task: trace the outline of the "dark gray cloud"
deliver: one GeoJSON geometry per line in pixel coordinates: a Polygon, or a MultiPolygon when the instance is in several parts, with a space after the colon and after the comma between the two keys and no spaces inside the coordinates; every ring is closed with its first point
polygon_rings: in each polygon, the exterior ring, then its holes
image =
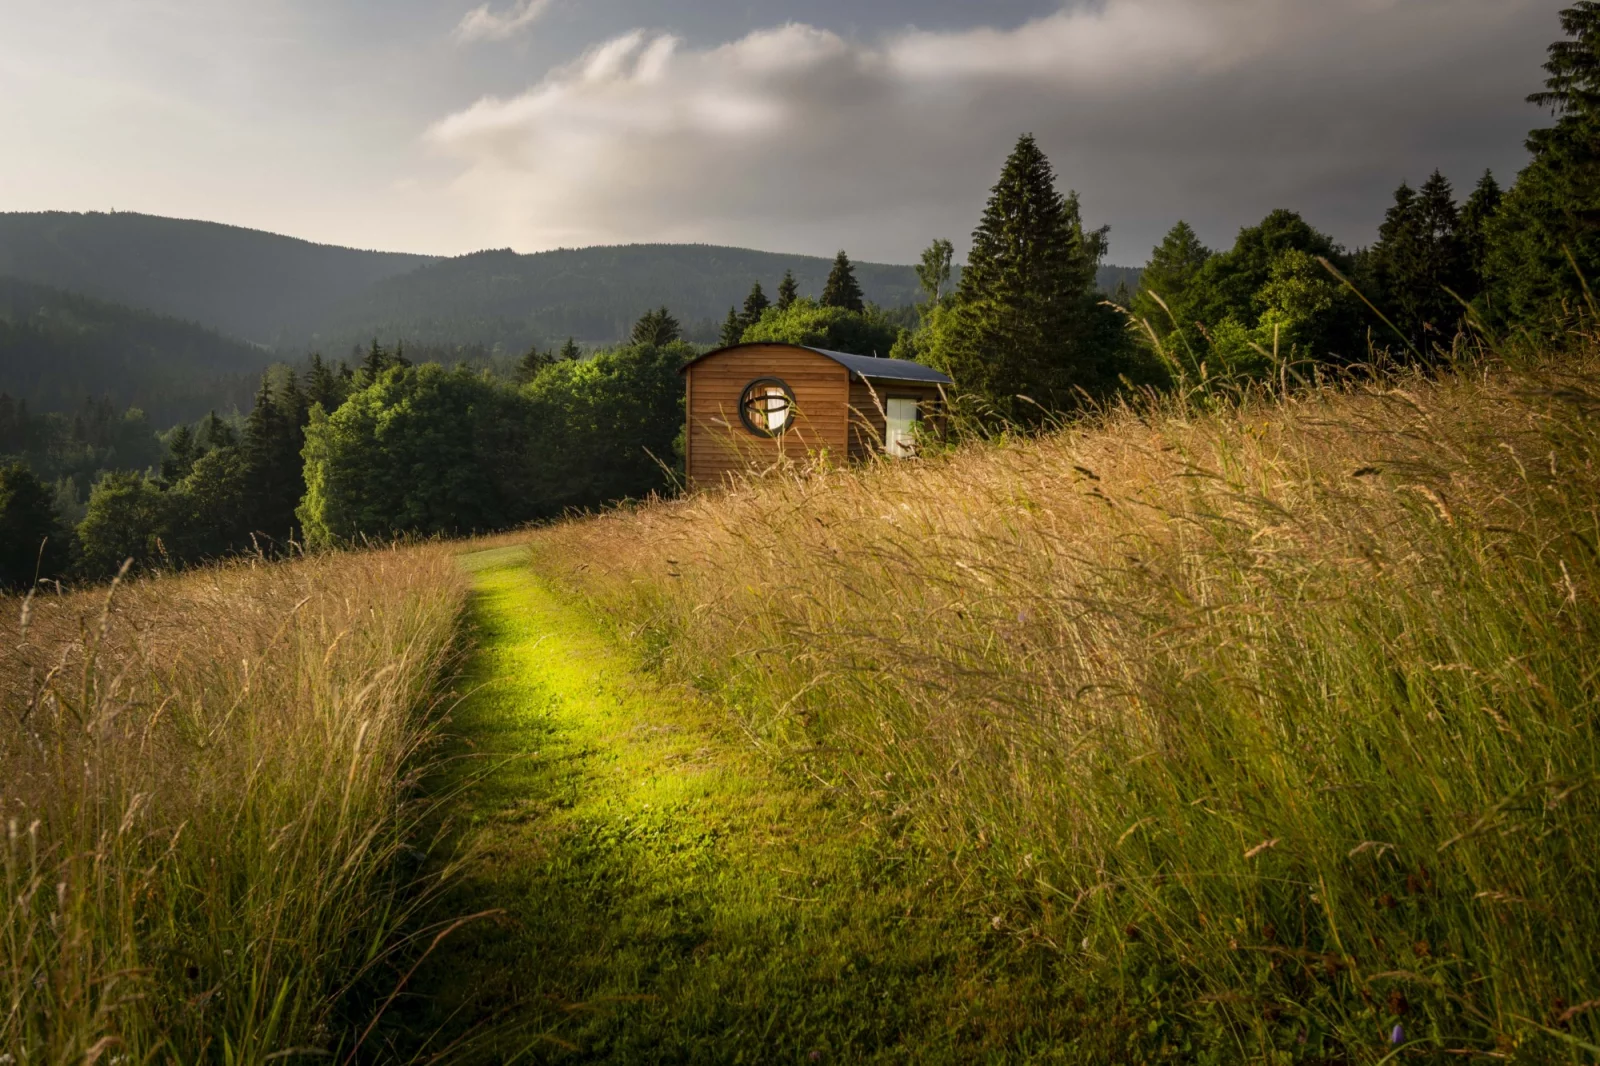
{"type": "Polygon", "coordinates": [[[1370,240],[1390,191],[1401,179],[1420,180],[1437,165],[1462,184],[1492,166],[1508,179],[1521,160],[1521,137],[1540,116],[1520,99],[1538,83],[1543,47],[1559,32],[1551,0],[1109,0],[1066,8],[1008,26],[887,32],[868,40],[801,23],[782,24],[718,44],[692,45],[671,34],[639,30],[614,38],[513,96],[486,97],[434,124],[428,141],[463,168],[453,186],[478,224],[525,248],[652,239],[724,241],[823,253],[841,245],[870,258],[906,259],[933,235],[964,236],[1014,136],[1034,131],[1093,219],[1113,224],[1113,259],[1138,262],[1174,219],[1187,217],[1217,244],[1273,206],[1293,206],[1349,244],[1370,240]]]}

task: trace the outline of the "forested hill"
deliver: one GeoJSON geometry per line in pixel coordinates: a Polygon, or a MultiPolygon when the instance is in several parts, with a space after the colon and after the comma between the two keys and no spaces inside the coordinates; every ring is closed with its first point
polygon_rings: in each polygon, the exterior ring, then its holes
{"type": "Polygon", "coordinates": [[[372,252],[319,244],[241,227],[129,213],[0,213],[0,274],[80,293],[160,314],[190,320],[261,345],[308,334],[326,314],[384,279],[430,262],[432,257],[397,253],[372,252]]]}
{"type": "Polygon", "coordinates": [[[0,390],[37,411],[73,410],[87,398],[108,399],[118,408],[137,406],[143,408],[157,426],[194,418],[208,410],[248,409],[261,371],[272,360],[272,353],[191,323],[0,275],[0,390]]]}
{"type": "MultiPolygon", "coordinates": [[[[695,340],[711,342],[730,305],[741,305],[756,280],[772,295],[786,270],[794,271],[802,294],[818,295],[832,263],[829,259],[702,245],[627,245],[517,254],[509,250],[485,251],[448,259],[327,246],[239,227],[135,213],[0,213],[0,273],[187,320],[279,351],[296,360],[315,348],[337,357],[375,337],[420,346],[495,349],[512,356],[535,344],[551,345],[571,336],[592,346],[619,342],[644,310],[666,304],[695,340]]],[[[890,309],[919,299],[913,268],[860,262],[855,268],[866,299],[890,309]]],[[[1105,267],[1100,282],[1108,292],[1131,273],[1125,268],[1105,267]]]]}

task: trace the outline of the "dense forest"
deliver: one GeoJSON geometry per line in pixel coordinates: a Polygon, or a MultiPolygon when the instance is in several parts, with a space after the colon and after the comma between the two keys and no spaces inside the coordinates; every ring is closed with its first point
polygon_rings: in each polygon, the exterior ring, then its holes
{"type": "MultiPolygon", "coordinates": [[[[1223,251],[1206,248],[1182,221],[1153,252],[1137,290],[1101,291],[1107,229],[1087,224],[1078,194],[1059,190],[1052,165],[1031,136],[1021,136],[992,190],[964,269],[956,270],[951,241],[935,239],[910,273],[916,290],[893,289],[912,309],[885,313],[861,277],[888,284],[885,268],[857,267],[842,250],[825,271],[798,276],[787,257],[742,253],[717,261],[723,274],[750,267],[716,328],[715,342],[777,340],[921,360],[950,374],[962,425],[977,433],[1047,424],[1132,389],[1236,390],[1264,380],[1281,387],[1390,360],[1445,362],[1459,345],[1521,335],[1558,347],[1576,319],[1596,314],[1587,279],[1600,276],[1600,63],[1600,8],[1587,4],[1563,13],[1568,39],[1551,46],[1546,90],[1530,98],[1556,121],[1529,134],[1530,163],[1506,190],[1488,173],[1462,198],[1438,172],[1397,189],[1373,247],[1348,251],[1293,210],[1273,209],[1223,251]]],[[[47,475],[82,477],[82,469],[33,458],[55,454],[138,463],[131,437],[151,439],[142,412],[88,421],[39,423],[12,400],[6,451],[30,456],[0,473],[0,532],[9,545],[57,545],[43,572],[105,577],[129,557],[142,565],[176,565],[241,550],[278,551],[402,535],[482,531],[676,488],[682,421],[681,365],[703,349],[686,342],[680,306],[662,305],[636,317],[626,343],[599,351],[534,342],[514,364],[460,358],[453,370],[375,341],[337,365],[322,358],[267,373],[242,424],[213,416],[169,433],[159,471],[118,470],[99,478],[73,536],[47,475]]],[[[600,282],[517,274],[533,258],[489,253],[423,269],[452,271],[469,261],[459,298],[484,316],[496,312],[495,282],[578,293],[600,282]]],[[[642,286],[620,263],[647,263],[667,250],[591,249],[590,258],[642,286]]],[[[0,581],[25,585],[41,565],[36,548],[8,562],[0,581]]],[[[620,281],[602,299],[635,300],[641,293],[620,281]]]]}
{"type": "Polygon", "coordinates": [[[72,412],[89,397],[124,408],[139,407],[158,425],[167,426],[212,409],[247,409],[261,371],[274,360],[271,353],[196,325],[44,286],[0,276],[0,390],[38,412],[72,412]]]}

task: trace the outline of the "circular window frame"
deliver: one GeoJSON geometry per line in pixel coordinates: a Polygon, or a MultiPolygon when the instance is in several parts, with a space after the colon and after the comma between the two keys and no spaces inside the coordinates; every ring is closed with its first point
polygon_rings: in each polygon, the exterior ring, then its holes
{"type": "Polygon", "coordinates": [[[754,435],[770,439],[775,439],[786,434],[794,424],[797,408],[794,392],[786,382],[777,377],[763,376],[752,380],[746,384],[741,393],[739,404],[739,417],[744,427],[754,435]],[[789,415],[777,430],[757,425],[751,418],[750,409],[754,391],[759,388],[770,388],[775,387],[779,389],[787,402],[789,415]]]}

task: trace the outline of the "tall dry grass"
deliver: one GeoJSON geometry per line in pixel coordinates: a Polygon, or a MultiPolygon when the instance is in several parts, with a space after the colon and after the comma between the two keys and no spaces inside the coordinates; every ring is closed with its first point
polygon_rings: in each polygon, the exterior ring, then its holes
{"type": "Polygon", "coordinates": [[[408,787],[430,729],[427,713],[463,601],[464,584],[446,549],[425,548],[321,557],[274,565],[234,565],[77,594],[0,599],[0,1051],[17,1063],[285,1062],[353,1050],[364,1020],[340,1014],[346,993],[390,948],[405,911],[401,891],[416,875],[405,838],[413,815],[408,787]]]}
{"type": "Polygon", "coordinates": [[[1076,987],[1084,1040],[1106,1057],[1192,1057],[1204,1061],[1369,1061],[1428,1048],[1527,1061],[1590,1061],[1600,1043],[1600,559],[1600,355],[1586,351],[1521,367],[1483,364],[1440,379],[1414,375],[1201,411],[1175,401],[1039,438],[975,445],[919,462],[772,475],[725,491],[556,527],[537,536],[534,549],[613,617],[665,671],[724,697],[757,737],[878,805],[887,832],[921,844],[968,879],[976,917],[1053,955],[1062,980],[1076,987]]]}

